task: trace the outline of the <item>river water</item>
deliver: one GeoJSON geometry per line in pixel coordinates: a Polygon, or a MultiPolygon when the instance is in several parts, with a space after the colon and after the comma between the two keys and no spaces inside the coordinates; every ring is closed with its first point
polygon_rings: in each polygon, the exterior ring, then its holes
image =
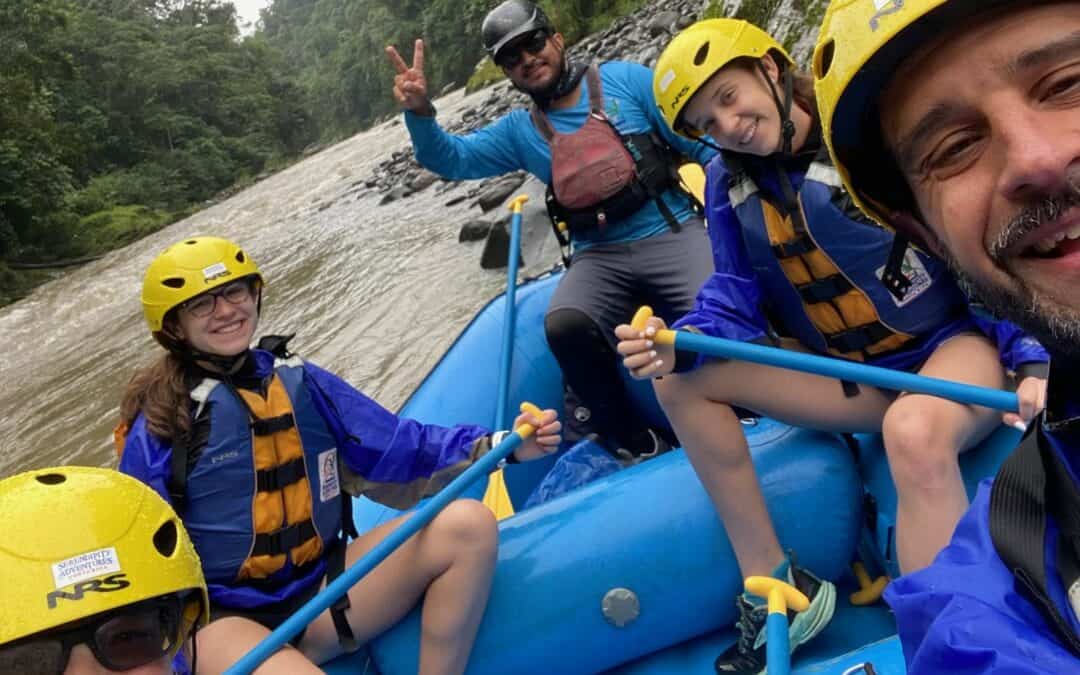
{"type": "MultiPolygon", "coordinates": [[[[355,184],[370,176],[376,164],[409,142],[403,125],[387,122],[339,143],[197,214],[37,289],[30,297],[0,309],[0,341],[9,351],[0,361],[0,479],[22,470],[58,464],[112,465],[116,460],[111,437],[123,388],[136,367],[147,365],[161,353],[142,319],[139,297],[143,271],[155,255],[175,241],[197,234],[212,234],[235,240],[248,250],[268,279],[259,334],[296,332],[292,350],[335,372],[392,410],[400,406],[478,309],[505,287],[505,271],[482,270],[478,264],[483,243],[458,244],[460,225],[481,213],[467,201],[448,207],[444,204],[476,184],[463,182],[439,194],[438,183],[415,196],[380,206],[380,196],[355,184]]],[[[490,94],[484,90],[466,98],[460,89],[437,102],[444,124],[490,94]]],[[[547,258],[528,261],[524,274],[540,272],[555,263],[554,247],[544,246],[547,258]]]]}

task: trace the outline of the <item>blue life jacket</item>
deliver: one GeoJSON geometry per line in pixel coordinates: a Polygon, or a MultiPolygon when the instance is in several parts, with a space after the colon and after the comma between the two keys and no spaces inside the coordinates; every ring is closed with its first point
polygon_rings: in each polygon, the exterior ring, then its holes
{"type": "Polygon", "coordinates": [[[244,580],[282,582],[291,578],[300,566],[318,561],[341,531],[343,509],[336,444],[304,383],[304,368],[299,357],[276,360],[265,398],[255,392],[239,389],[207,377],[190,393],[197,406],[195,418],[204,413],[209,415],[209,439],[187,477],[183,521],[199,555],[207,582],[229,584],[244,580]]]}
{"type": "Polygon", "coordinates": [[[916,344],[913,340],[966,313],[966,300],[942,263],[909,246],[905,249],[901,268],[910,283],[900,298],[894,295],[882,281],[894,243],[893,233],[866,220],[854,207],[844,191],[838,174],[825,153],[818,153],[806,172],[790,206],[764,193],[738,159],[729,166],[728,195],[740,223],[748,257],[766,294],[770,318],[807,348],[863,362],[916,344]],[[791,217],[795,207],[802,213],[791,217]]]}

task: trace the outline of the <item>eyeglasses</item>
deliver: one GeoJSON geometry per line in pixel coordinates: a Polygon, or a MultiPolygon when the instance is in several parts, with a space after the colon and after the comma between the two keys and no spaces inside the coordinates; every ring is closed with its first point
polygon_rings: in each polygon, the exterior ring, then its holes
{"type": "Polygon", "coordinates": [[[253,282],[248,279],[240,279],[213,290],[201,294],[179,305],[179,308],[198,318],[203,318],[213,313],[217,305],[218,298],[222,297],[230,304],[238,305],[250,299],[253,294],[253,282]]]}
{"type": "Polygon", "coordinates": [[[545,48],[549,36],[545,30],[539,29],[519,40],[507,45],[494,56],[495,64],[504,69],[510,70],[519,65],[523,59],[523,52],[527,52],[532,55],[536,55],[545,48]]]}
{"type": "Polygon", "coordinates": [[[120,671],[130,670],[148,664],[169,654],[186,635],[181,635],[180,626],[188,606],[200,604],[196,596],[185,601],[177,596],[168,596],[126,606],[50,632],[31,636],[0,647],[0,673],[19,673],[23,675],[61,675],[67,667],[72,647],[86,643],[99,663],[109,670],[120,671]]]}

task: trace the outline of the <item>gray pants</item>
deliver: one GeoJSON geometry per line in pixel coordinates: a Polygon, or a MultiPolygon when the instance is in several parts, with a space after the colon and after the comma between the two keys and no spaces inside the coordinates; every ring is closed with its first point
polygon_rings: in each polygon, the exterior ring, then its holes
{"type": "Polygon", "coordinates": [[[561,367],[567,384],[591,412],[591,425],[609,444],[613,441],[620,447],[648,452],[652,443],[647,427],[635,410],[623,381],[621,360],[615,351],[614,327],[628,322],[641,304],[651,304],[655,313],[670,324],[691,309],[697,292],[713,271],[710,242],[701,219],[693,218],[683,223],[679,233],[669,231],[651,238],[623,243],[596,245],[574,255],[570,266],[552,297],[545,319],[545,330],[548,342],[561,367]]]}

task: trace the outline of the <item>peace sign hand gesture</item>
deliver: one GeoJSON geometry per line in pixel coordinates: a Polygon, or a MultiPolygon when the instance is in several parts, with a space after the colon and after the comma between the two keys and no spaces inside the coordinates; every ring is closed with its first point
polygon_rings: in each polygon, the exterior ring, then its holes
{"type": "Polygon", "coordinates": [[[393,45],[387,46],[385,50],[388,57],[397,72],[394,79],[393,96],[403,110],[409,110],[417,114],[428,115],[433,114],[433,108],[427,94],[427,82],[423,71],[424,57],[423,39],[417,39],[414,46],[413,65],[409,67],[393,45]]]}

